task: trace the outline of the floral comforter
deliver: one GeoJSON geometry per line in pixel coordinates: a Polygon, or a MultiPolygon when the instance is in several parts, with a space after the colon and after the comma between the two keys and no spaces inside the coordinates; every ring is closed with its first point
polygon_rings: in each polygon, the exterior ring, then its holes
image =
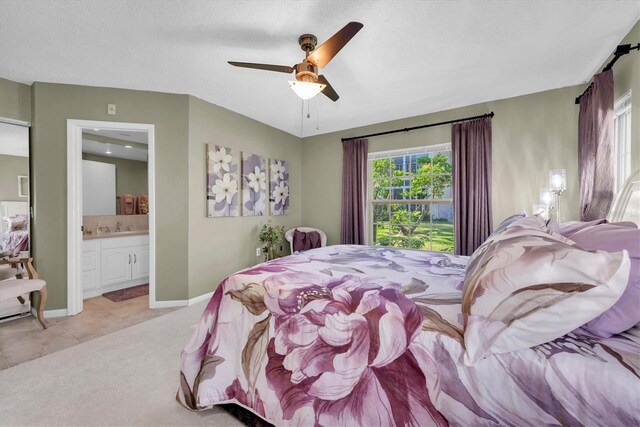
{"type": "Polygon", "coordinates": [[[232,402],[243,406],[276,425],[368,426],[407,425],[592,425],[627,426],[640,424],[640,327],[624,334],[599,341],[572,333],[532,349],[487,358],[472,366],[464,366],[460,301],[467,257],[438,253],[347,245],[326,247],[264,263],[227,277],[217,289],[181,357],[181,382],[177,397],[182,404],[193,410],[210,409],[214,404],[232,402]]]}

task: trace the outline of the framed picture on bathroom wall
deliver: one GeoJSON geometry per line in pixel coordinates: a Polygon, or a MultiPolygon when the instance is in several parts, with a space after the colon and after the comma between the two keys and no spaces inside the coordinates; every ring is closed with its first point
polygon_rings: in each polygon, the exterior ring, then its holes
{"type": "Polygon", "coordinates": [[[206,192],[207,202],[207,213],[208,217],[219,217],[238,216],[240,203],[239,183],[240,171],[240,159],[238,151],[220,145],[210,144],[206,144],[207,162],[207,188],[206,192]]]}
{"type": "Polygon", "coordinates": [[[271,159],[269,167],[270,169],[270,209],[271,215],[278,216],[288,214],[289,204],[289,169],[288,162],[283,160],[271,159]]]}
{"type": "Polygon", "coordinates": [[[265,157],[244,152],[242,154],[242,216],[261,216],[266,215],[267,201],[267,162],[265,157]]]}

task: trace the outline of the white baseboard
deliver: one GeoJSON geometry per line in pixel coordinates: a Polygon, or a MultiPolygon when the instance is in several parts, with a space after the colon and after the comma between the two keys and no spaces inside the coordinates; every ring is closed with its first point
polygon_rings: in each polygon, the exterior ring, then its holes
{"type": "Polygon", "coordinates": [[[152,308],[161,308],[180,307],[184,307],[193,305],[199,302],[207,300],[211,298],[214,292],[211,292],[192,298],[188,300],[182,300],[160,301],[156,301],[152,308]]]}
{"type": "Polygon", "coordinates": [[[189,304],[187,300],[172,300],[170,301],[156,301],[152,305],[152,309],[162,308],[179,307],[185,307],[189,304]]]}
{"type": "MultiPolygon", "coordinates": [[[[67,309],[58,309],[56,310],[45,310],[44,313],[45,318],[53,318],[64,317],[68,316],[68,312],[67,309]]],[[[36,309],[32,307],[31,309],[31,313],[34,317],[37,316],[36,309]]]]}
{"type": "Polygon", "coordinates": [[[213,291],[206,294],[201,295],[197,297],[195,297],[189,300],[187,305],[190,306],[197,303],[201,301],[208,300],[211,298],[214,292],[213,291]]]}

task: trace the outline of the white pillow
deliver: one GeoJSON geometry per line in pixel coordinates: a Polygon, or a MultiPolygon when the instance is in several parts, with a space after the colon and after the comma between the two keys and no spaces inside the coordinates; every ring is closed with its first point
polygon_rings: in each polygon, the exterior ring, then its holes
{"type": "Polygon", "coordinates": [[[611,307],[623,293],[629,276],[630,262],[626,251],[613,253],[583,250],[570,240],[549,231],[537,216],[529,216],[513,223],[497,234],[489,238],[471,257],[467,268],[463,293],[462,308],[464,320],[465,363],[470,366],[489,354],[501,354],[528,348],[545,343],[566,334],[593,319],[611,307]]]}

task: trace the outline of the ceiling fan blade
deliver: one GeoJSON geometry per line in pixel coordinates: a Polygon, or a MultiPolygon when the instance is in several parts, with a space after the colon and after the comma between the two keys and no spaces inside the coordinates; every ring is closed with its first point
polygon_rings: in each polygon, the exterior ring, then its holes
{"type": "Polygon", "coordinates": [[[228,61],[229,64],[238,67],[266,70],[270,71],[281,72],[290,74],[295,70],[293,67],[287,66],[267,64],[250,63],[240,62],[228,61]]]}
{"type": "Polygon", "coordinates": [[[363,28],[363,24],[358,22],[350,22],[325,42],[321,46],[317,48],[307,57],[308,61],[321,68],[326,66],[337,53],[363,28]]]}
{"type": "Polygon", "coordinates": [[[335,102],[339,99],[339,96],[331,85],[323,75],[319,75],[318,78],[317,83],[323,84],[327,86],[322,90],[322,93],[330,99],[335,102]]]}

